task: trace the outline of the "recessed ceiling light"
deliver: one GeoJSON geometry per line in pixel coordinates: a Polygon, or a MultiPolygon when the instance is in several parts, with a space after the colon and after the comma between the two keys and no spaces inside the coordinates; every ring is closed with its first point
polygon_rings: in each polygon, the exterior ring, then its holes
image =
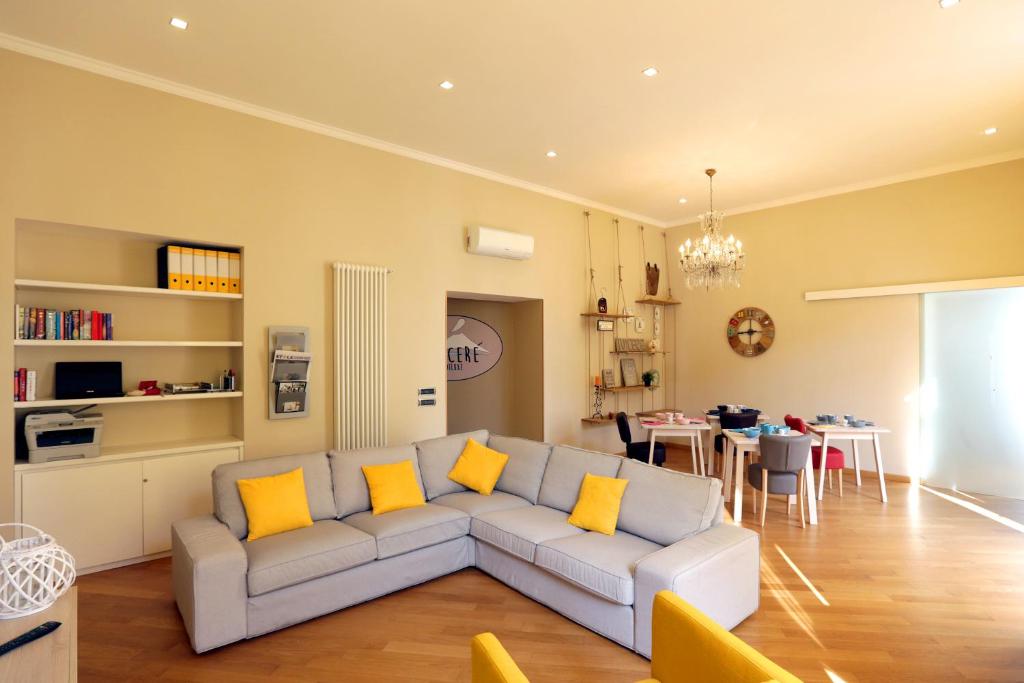
{"type": "Polygon", "coordinates": [[[994,127],[990,127],[988,128],[987,128],[983,131],[986,136],[990,136],[995,134],[998,132],[998,128],[994,127]]]}
{"type": "Polygon", "coordinates": [[[950,8],[958,4],[959,4],[959,0],[939,0],[938,4],[939,4],[940,8],[945,9],[950,8]]]}
{"type": "Polygon", "coordinates": [[[450,90],[454,88],[454,84],[451,82],[447,80],[443,81],[438,85],[443,89],[446,90],[450,90]]]}
{"type": "Polygon", "coordinates": [[[557,152],[554,150],[548,150],[545,155],[549,158],[553,158],[557,157],[557,152]]]}
{"type": "Polygon", "coordinates": [[[659,72],[657,68],[653,66],[650,66],[642,70],[642,74],[648,77],[652,77],[657,76],[659,72]]]}
{"type": "Polygon", "coordinates": [[[680,197],[682,198],[679,198],[678,203],[682,204],[686,204],[688,200],[684,197],[680,197]]]}
{"type": "Polygon", "coordinates": [[[189,23],[185,20],[177,17],[172,17],[169,22],[171,26],[178,29],[183,30],[187,29],[189,23]]]}

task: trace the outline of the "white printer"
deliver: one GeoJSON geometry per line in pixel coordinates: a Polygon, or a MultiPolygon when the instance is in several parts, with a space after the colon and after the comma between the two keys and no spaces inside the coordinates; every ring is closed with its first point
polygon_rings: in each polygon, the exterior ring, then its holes
{"type": "Polygon", "coordinates": [[[103,416],[97,413],[80,415],[65,411],[31,413],[26,416],[24,430],[28,448],[30,463],[39,463],[99,456],[103,425],[103,416]]]}

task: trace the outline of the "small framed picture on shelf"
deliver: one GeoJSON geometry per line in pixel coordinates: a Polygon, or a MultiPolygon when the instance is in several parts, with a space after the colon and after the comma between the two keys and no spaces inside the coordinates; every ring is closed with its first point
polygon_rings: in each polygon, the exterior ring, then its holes
{"type": "Polygon", "coordinates": [[[623,358],[620,362],[622,376],[623,386],[634,386],[639,384],[639,377],[637,373],[637,368],[635,358],[623,358]]]}
{"type": "Polygon", "coordinates": [[[614,332],[614,320],[610,319],[597,319],[597,331],[602,332],[614,332]]]}
{"type": "Polygon", "coordinates": [[[609,368],[610,369],[602,369],[601,374],[602,379],[602,383],[605,388],[609,388],[614,386],[614,370],[609,368]]]}

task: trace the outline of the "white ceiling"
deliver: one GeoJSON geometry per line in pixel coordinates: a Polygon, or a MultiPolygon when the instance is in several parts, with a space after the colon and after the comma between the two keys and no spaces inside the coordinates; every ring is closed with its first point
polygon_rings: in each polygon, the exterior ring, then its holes
{"type": "Polygon", "coordinates": [[[663,224],[675,224],[707,208],[705,167],[716,166],[716,208],[737,210],[935,170],[1024,155],[1024,3],[1020,0],[966,0],[942,11],[935,0],[585,0],[485,2],[478,0],[279,1],[265,0],[0,0],[0,32],[15,36],[588,199],[663,224]],[[184,33],[167,25],[172,15],[191,22],[184,33]],[[654,64],[661,72],[656,78],[643,77],[640,70],[654,64]],[[446,78],[456,85],[449,93],[437,87],[446,78]],[[999,126],[996,136],[981,134],[989,126],[999,126]]]}

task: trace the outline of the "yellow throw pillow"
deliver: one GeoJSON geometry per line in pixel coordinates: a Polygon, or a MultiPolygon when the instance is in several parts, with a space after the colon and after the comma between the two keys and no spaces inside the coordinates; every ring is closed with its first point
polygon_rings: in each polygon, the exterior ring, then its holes
{"type": "Polygon", "coordinates": [[[448,474],[448,478],[466,487],[485,495],[491,494],[509,459],[508,455],[486,447],[470,438],[465,448],[452,469],[448,474]]]}
{"type": "Polygon", "coordinates": [[[393,464],[373,465],[363,465],[361,469],[366,479],[369,489],[373,515],[377,515],[392,511],[426,505],[423,493],[418,484],[411,459],[393,464]]]}
{"type": "Polygon", "coordinates": [[[593,475],[587,472],[582,483],[578,500],[568,521],[570,524],[586,530],[599,532],[608,535],[614,535],[620,508],[621,500],[629,480],[593,475]]]}
{"type": "Polygon", "coordinates": [[[236,484],[246,512],[249,532],[247,540],[251,542],[260,538],[313,525],[309,509],[302,467],[286,473],[258,478],[237,480],[236,484]]]}

